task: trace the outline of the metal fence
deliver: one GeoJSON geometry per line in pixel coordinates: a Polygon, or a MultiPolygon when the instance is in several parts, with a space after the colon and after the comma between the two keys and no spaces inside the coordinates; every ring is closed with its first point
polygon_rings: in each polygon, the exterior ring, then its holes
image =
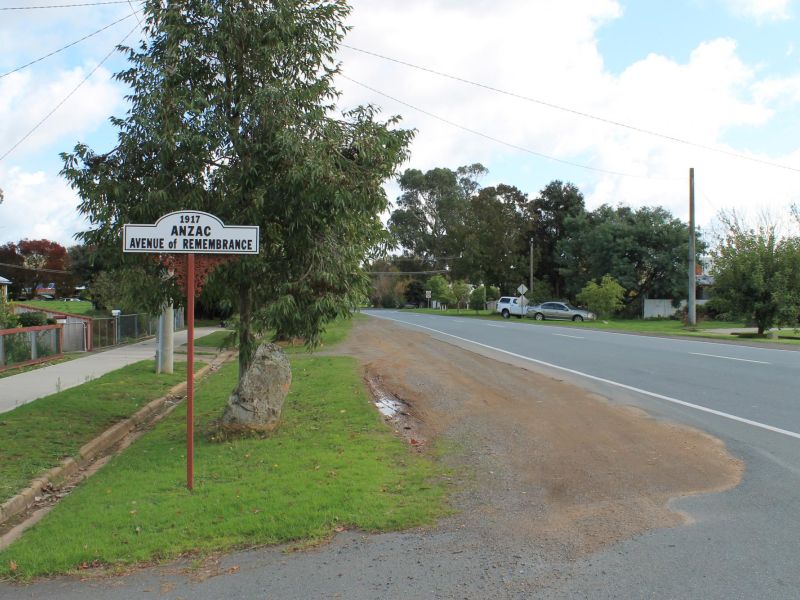
{"type": "Polygon", "coordinates": [[[44,326],[0,330],[0,370],[42,362],[63,356],[62,341],[62,325],[46,325],[44,326]]]}
{"type": "MultiPolygon", "coordinates": [[[[92,347],[96,349],[127,343],[142,338],[156,335],[158,328],[158,316],[143,314],[130,314],[106,318],[93,318],[92,323],[92,347]]],[[[174,310],[175,320],[174,326],[176,330],[185,328],[183,310],[174,310]]]]}

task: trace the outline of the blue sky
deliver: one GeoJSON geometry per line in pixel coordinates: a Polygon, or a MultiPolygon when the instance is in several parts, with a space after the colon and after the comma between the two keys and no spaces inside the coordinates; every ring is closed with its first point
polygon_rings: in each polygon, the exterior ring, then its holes
{"type": "MultiPolygon", "coordinates": [[[[402,102],[341,79],[342,109],[367,102],[383,106],[385,114],[402,114],[406,126],[418,129],[408,166],[423,169],[480,162],[491,170],[483,184],[509,183],[532,195],[554,178],[573,182],[583,190],[590,209],[602,203],[665,206],[678,217],[686,219],[688,167],[697,168],[699,223],[709,225],[718,210],[736,210],[754,217],[766,210],[777,220],[788,221],[788,206],[800,202],[800,40],[797,34],[800,0],[676,0],[669,2],[606,0],[497,0],[490,5],[476,0],[355,0],[347,44],[575,110],[796,169],[782,169],[676,143],[485,90],[344,48],[340,54],[345,75],[402,102]],[[562,164],[491,141],[411,109],[408,104],[513,145],[587,167],[636,175],[629,178],[562,164]]],[[[73,234],[86,226],[75,210],[78,200],[58,175],[61,164],[58,154],[81,140],[101,152],[113,146],[114,134],[107,117],[125,114],[124,89],[110,77],[126,65],[123,57],[114,55],[26,141],[0,162],[0,185],[7,199],[0,206],[0,243],[43,236],[70,245],[73,234]]],[[[130,17],[92,38],[26,69],[0,79],[0,156],[60,102],[137,23],[130,17]]],[[[0,75],[132,13],[126,4],[43,10],[0,11],[0,75]]],[[[38,0],[0,0],[0,7],[42,5],[38,0]]],[[[390,200],[398,194],[395,184],[386,184],[390,200]]]]}

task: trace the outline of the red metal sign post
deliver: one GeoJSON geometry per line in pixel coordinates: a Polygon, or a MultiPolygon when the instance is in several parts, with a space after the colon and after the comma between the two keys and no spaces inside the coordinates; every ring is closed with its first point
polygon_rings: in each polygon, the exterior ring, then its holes
{"type": "Polygon", "coordinates": [[[185,289],[187,301],[187,488],[193,491],[194,469],[194,314],[195,296],[201,289],[207,277],[216,266],[238,254],[259,254],[259,228],[255,226],[226,226],[216,216],[200,211],[178,211],[162,216],[154,225],[124,224],[123,252],[159,254],[161,264],[175,272],[179,283],[185,289]],[[200,273],[196,275],[195,254],[199,254],[200,273]],[[178,254],[186,254],[186,261],[182,264],[176,260],[178,254]]]}
{"type": "Polygon", "coordinates": [[[187,311],[187,416],[187,488],[193,491],[194,467],[194,319],[195,291],[195,255],[191,253],[186,255],[187,311]]]}

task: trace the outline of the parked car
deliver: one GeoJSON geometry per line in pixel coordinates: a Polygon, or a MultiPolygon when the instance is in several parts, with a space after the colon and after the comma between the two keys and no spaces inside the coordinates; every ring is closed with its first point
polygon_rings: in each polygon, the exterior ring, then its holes
{"type": "Polygon", "coordinates": [[[528,308],[527,316],[537,320],[554,319],[578,321],[591,320],[596,320],[596,315],[588,310],[578,308],[563,302],[549,301],[528,308]]]}
{"type": "Polygon", "coordinates": [[[505,318],[510,318],[511,314],[520,318],[525,314],[528,307],[522,306],[518,297],[502,297],[497,301],[496,312],[500,314],[505,318]]]}

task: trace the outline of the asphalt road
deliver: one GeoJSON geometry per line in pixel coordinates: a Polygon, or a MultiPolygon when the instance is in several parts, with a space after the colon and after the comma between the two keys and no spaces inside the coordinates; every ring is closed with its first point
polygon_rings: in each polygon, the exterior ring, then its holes
{"type": "Polygon", "coordinates": [[[721,439],[732,454],[745,462],[746,470],[741,485],[727,492],[674,500],[673,507],[690,515],[691,525],[651,532],[564,567],[563,585],[540,595],[545,598],[800,598],[800,559],[796,548],[800,539],[800,351],[616,333],[516,321],[503,322],[394,311],[367,311],[374,317],[388,319],[491,357],[575,383],[621,403],[637,405],[656,417],[695,427],[721,439]]]}
{"type": "Polygon", "coordinates": [[[317,551],[285,555],[279,547],[223,556],[214,577],[195,581],[177,573],[175,565],[143,571],[125,578],[87,582],[61,578],[25,587],[0,585],[0,599],[42,598],[59,600],[152,598],[247,599],[349,598],[356,600],[391,598],[574,598],[775,599],[800,598],[800,571],[797,547],[800,536],[800,394],[798,388],[800,353],[795,351],[621,334],[512,321],[492,321],[391,311],[367,311],[373,317],[387,319],[464,348],[598,392],[614,402],[637,405],[655,417],[692,426],[719,438],[747,467],[740,485],[728,491],[676,499],[670,505],[688,515],[689,525],[651,531],[579,559],[556,564],[530,550],[512,556],[487,546],[485,539],[464,540],[447,530],[367,535],[348,531],[317,551]],[[555,573],[533,596],[524,585],[531,572],[555,573]]]}

